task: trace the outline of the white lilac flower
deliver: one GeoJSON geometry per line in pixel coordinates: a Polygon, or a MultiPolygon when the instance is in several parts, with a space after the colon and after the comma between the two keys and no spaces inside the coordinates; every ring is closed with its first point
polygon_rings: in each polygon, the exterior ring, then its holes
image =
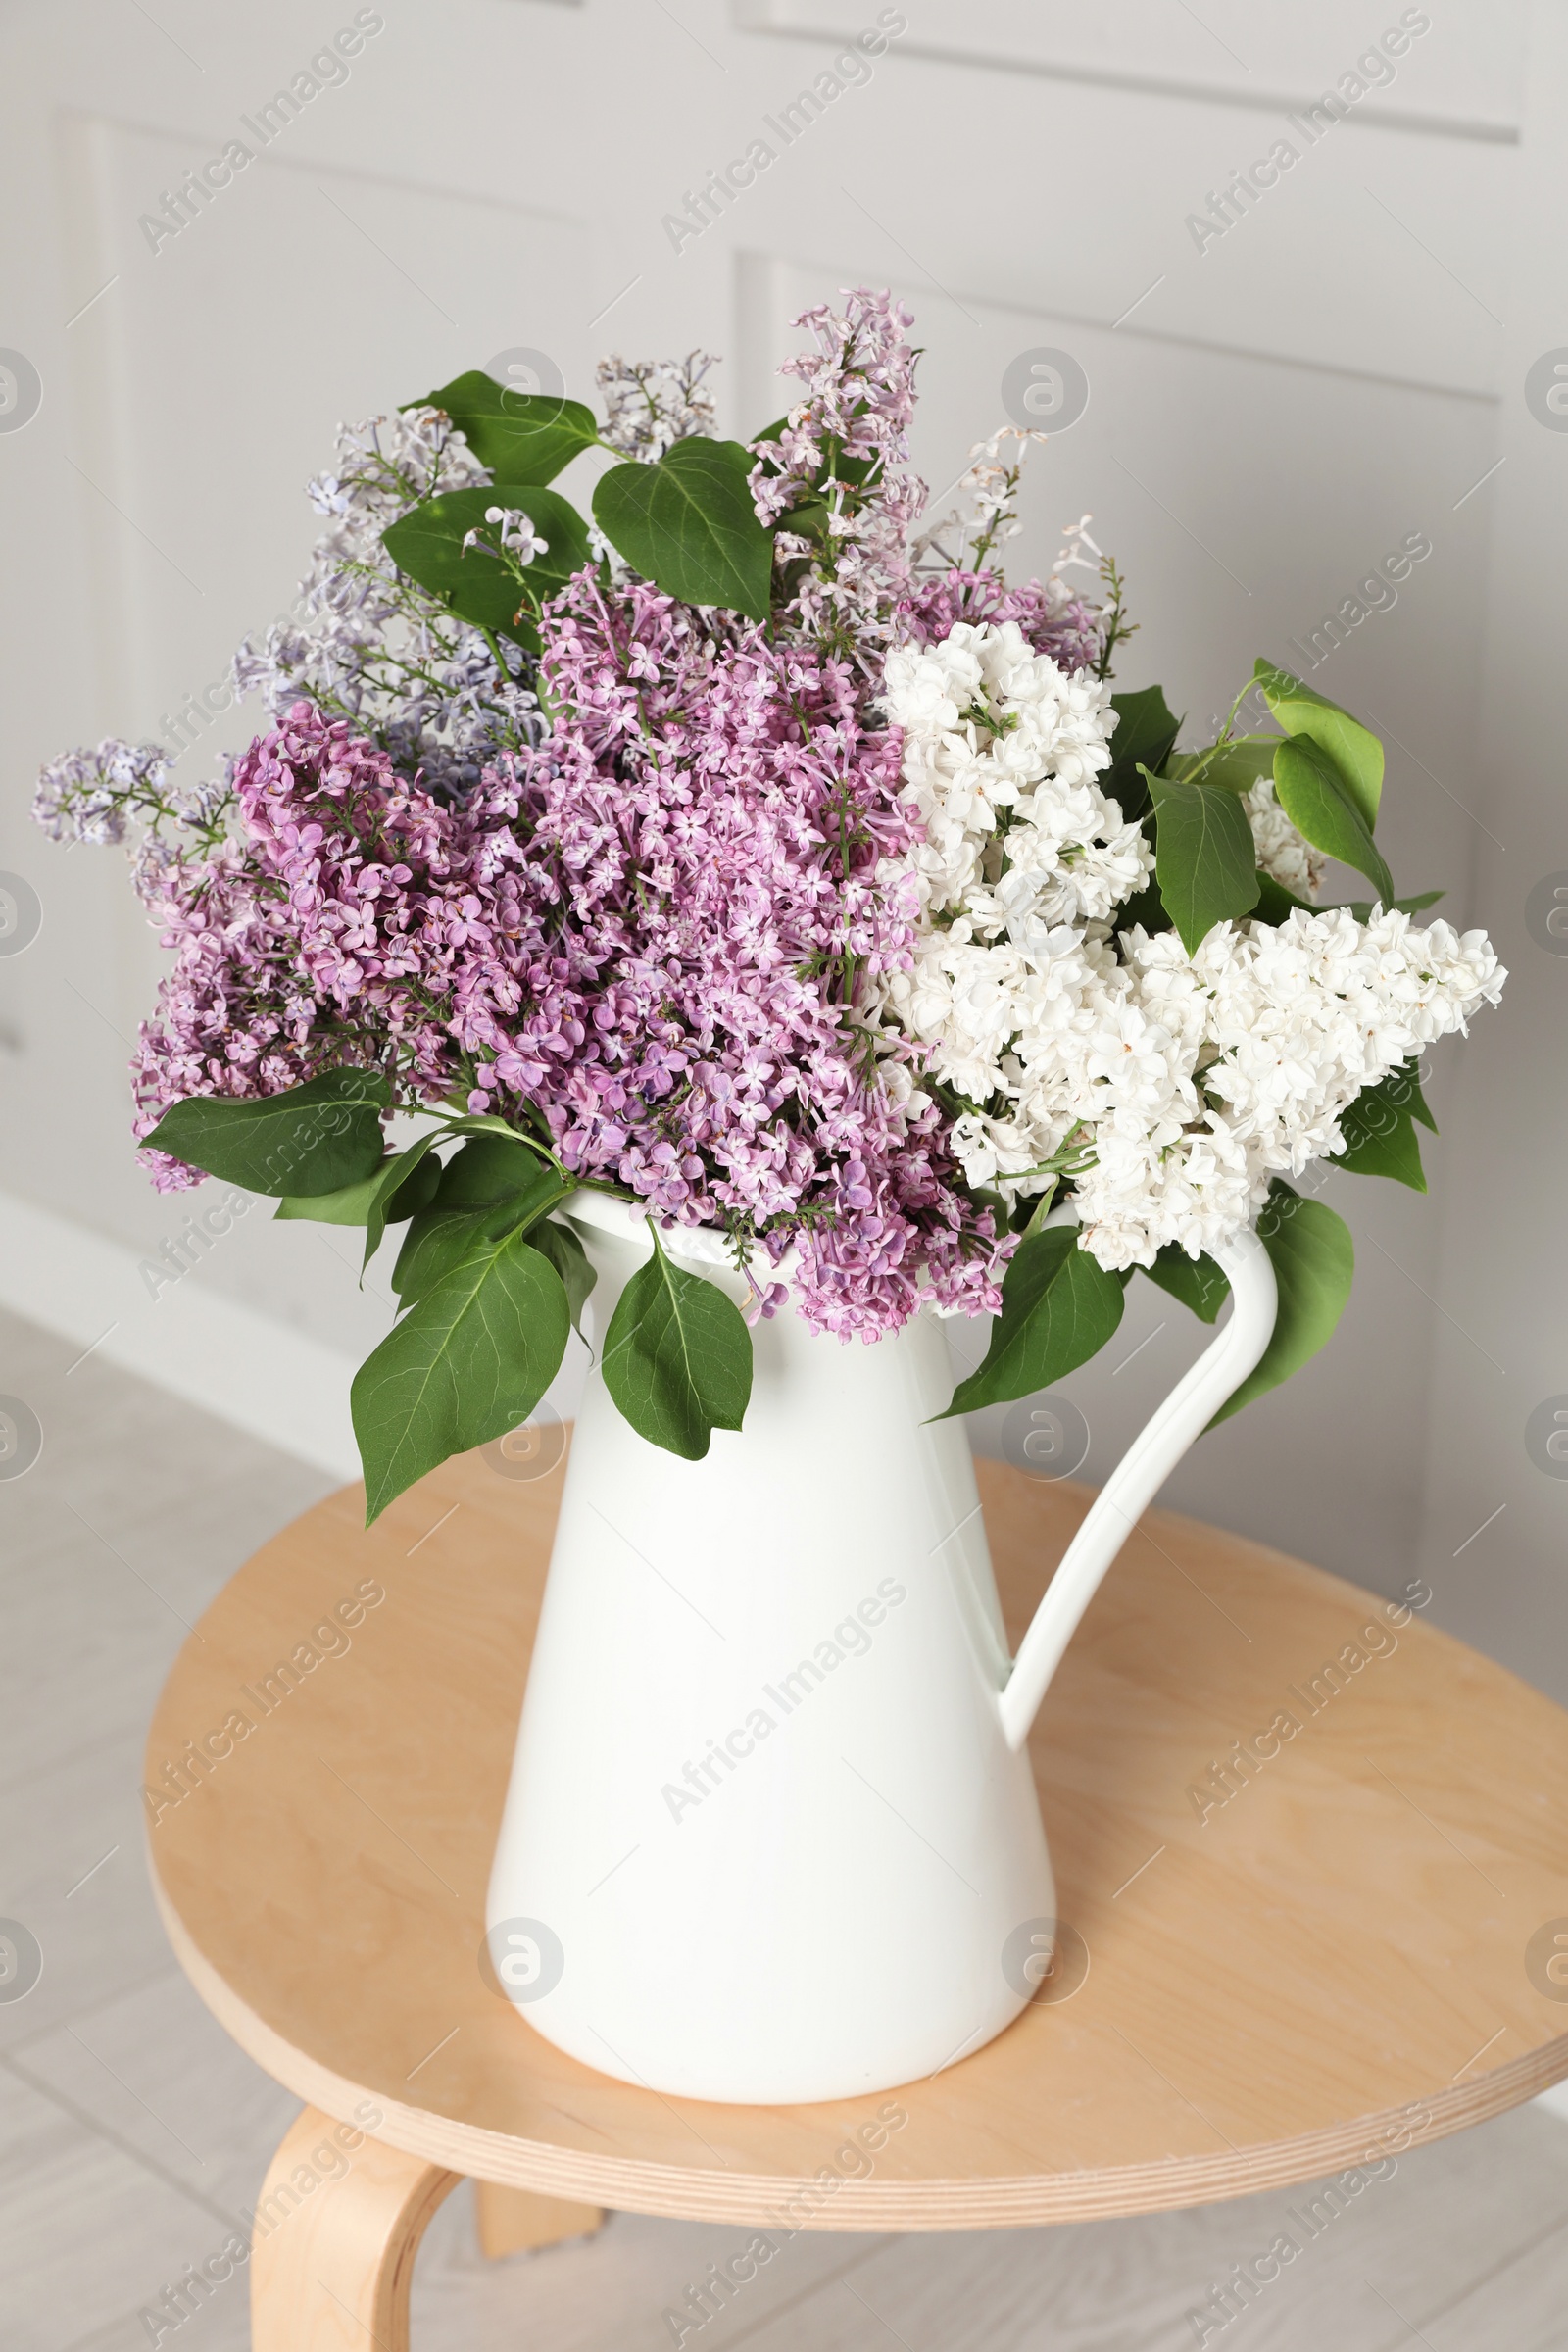
{"type": "MultiPolygon", "coordinates": [[[[495,505],[486,509],[485,524],[499,527],[500,546],[514,558],[518,564],[525,566],[533,562],[537,556],[548,553],[549,542],[538,534],[530,517],[521,510],[495,505]]],[[[465,551],[484,542],[484,526],[476,526],[465,535],[463,545],[465,551]]]]}
{"type": "MultiPolygon", "coordinates": [[[[1283,925],[1220,923],[1190,956],[1175,931],[1110,933],[1116,910],[1144,887],[1153,864],[1143,833],[1094,782],[1110,762],[1108,689],[1083,671],[1070,678],[1029,647],[1014,624],[958,624],[937,645],[898,647],[887,660],[883,707],[904,732],[905,797],[925,836],[906,863],[921,906],[911,966],[883,976],[875,1015],[885,1039],[915,1044],[920,1083],[947,1091],[953,1145],[968,1183],[1028,1199],[1070,1165],[1086,1245],[1107,1268],[1149,1263],[1169,1243],[1197,1255],[1248,1224],[1272,1182],[1345,1147],[1339,1116],[1359,1094],[1498,997],[1504,976],[1485,936],[1382,910],[1364,926],[1346,908],[1294,911],[1283,925]]],[[[1248,800],[1261,861],[1302,896],[1322,867],[1262,785],[1248,800]]]]}
{"type": "Polygon", "coordinates": [[[1098,1163],[1077,1182],[1088,1245],[1106,1265],[1148,1264],[1158,1248],[1174,1241],[1194,1254],[1257,1212],[1273,1176],[1298,1176],[1311,1159],[1344,1150],[1340,1115],[1357,1096],[1444,1035],[1465,1030],[1470,1014],[1498,998],[1505,975],[1483,933],[1457,934],[1444,921],[1418,929],[1407,914],[1380,911],[1364,926],[1345,907],[1315,913],[1298,909],[1281,926],[1220,924],[1190,957],[1175,932],[1127,934],[1128,969],[1138,998],[1168,1023],[1174,1059],[1187,1061],[1204,1104],[1201,1122],[1190,1121],[1173,1144],[1152,1135],[1145,1154],[1114,1150],[1097,1129],[1098,1163]],[[1193,1042],[1200,1003],[1203,1029],[1195,1052],[1193,1042]]]}
{"type": "Polygon", "coordinates": [[[1315,900],[1328,862],[1323,854],[1307,843],[1278,805],[1272,778],[1264,776],[1244,795],[1244,804],[1251,829],[1259,867],[1299,898],[1315,900]]]}
{"type": "Polygon", "coordinates": [[[944,564],[978,564],[1022,531],[1016,510],[1023,466],[1031,444],[1047,442],[1049,436],[1039,430],[1006,425],[971,447],[969,466],[956,485],[961,504],[913,539],[910,558],[917,566],[934,555],[944,564]],[[1010,463],[1001,455],[1005,442],[1017,445],[1010,463]]]}
{"type": "Polygon", "coordinates": [[[882,700],[889,716],[905,731],[906,802],[921,818],[928,846],[914,860],[923,906],[932,915],[962,913],[981,938],[1007,934],[1017,947],[1065,919],[1102,920],[1144,882],[1152,865],[1142,833],[1093,782],[1110,763],[1110,688],[1082,670],[1070,676],[1029,645],[1016,623],[958,623],[935,646],[896,648],[887,661],[882,700]]]}

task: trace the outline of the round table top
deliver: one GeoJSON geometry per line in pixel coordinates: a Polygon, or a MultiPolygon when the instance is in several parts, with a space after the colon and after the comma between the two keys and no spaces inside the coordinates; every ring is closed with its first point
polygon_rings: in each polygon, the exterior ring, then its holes
{"type": "MultiPolygon", "coordinates": [[[[1070,1956],[1042,1999],[978,2053],[887,2098],[771,2109],[674,2100],[595,2073],[544,2042],[481,1974],[482,1909],[562,1478],[518,1482],[472,1455],[444,1466],[364,1531],[360,1490],[344,1490],[284,1530],[230,1581],[180,1652],[152,1723],[147,1776],[154,1882],[178,1957],[218,2019],[269,2074],[340,2119],[373,2100],[378,2138],[465,2174],[611,2208],[765,2224],[791,2212],[816,2229],[900,2230],[1032,2224],[1180,2206],[1348,2170],[1503,2110],[1568,2075],[1568,1988],[1545,1962],[1568,1945],[1568,1714],[1460,1642],[1339,1579],[1200,1524],[1154,1511],[1129,1541],[1059,1669],[1031,1744],[1070,1956]]],[[[982,1462],[986,1518],[1005,1613],[1015,1638],[1090,1497],[982,1462]]]]}

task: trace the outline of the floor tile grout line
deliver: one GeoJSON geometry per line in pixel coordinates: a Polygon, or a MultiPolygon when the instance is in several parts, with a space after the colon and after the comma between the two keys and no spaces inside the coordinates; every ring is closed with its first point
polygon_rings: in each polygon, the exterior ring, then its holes
{"type": "Polygon", "coordinates": [[[131,1984],[118,1983],[111,1990],[72,2011],[70,2019],[57,2018],[40,2025],[0,2051],[0,2065],[17,2052],[31,2050],[72,2024],[98,2016],[122,2000],[130,2000],[162,1984],[189,1984],[177,1962],[171,1959],[152,1974],[131,1984]]]}
{"type": "Polygon", "coordinates": [[[57,1769],[64,1762],[75,1763],[100,1757],[119,1743],[134,1741],[138,1755],[145,1741],[146,1726],[156,1694],[155,1690],[135,1717],[123,1727],[102,1734],[95,1740],[84,1744],[73,1744],[64,1758],[45,1758],[41,1766],[36,1759],[27,1769],[0,1781],[0,1801],[12,1793],[37,1785],[41,1773],[57,1769]]]}
{"type": "Polygon", "coordinates": [[[735,2352],[736,2347],[826,2289],[841,2282],[848,2273],[861,2267],[890,2246],[901,2242],[904,2232],[884,2232],[876,2241],[854,2254],[837,2270],[808,2283],[764,2314],[760,2314],[751,2326],[728,2338],[726,2352],[735,2352]]]}
{"type": "Polygon", "coordinates": [[[1430,2340],[1414,2323],[1408,2320],[1398,2307],[1368,2278],[1363,2278],[1363,2283],[1386,2307],[1399,2323],[1404,2332],[1404,2340],[1414,2337],[1431,2352],[1436,2352],[1430,2340]]]}
{"type": "Polygon", "coordinates": [[[199,1634],[195,1625],[169,1601],[156,1586],[131,1563],[114,1543],[80,1513],[66,1497],[62,1496],[65,1507],[144,1588],[165,1608],[186,1627],[188,1633],[205,1642],[205,1638],[199,1634]]]}
{"type": "Polygon", "coordinates": [[[103,2056],[88,2043],[69,2024],[64,2027],[65,2033],[115,2081],[143,2110],[200,2165],[207,2170],[207,2162],[133,2087],[103,2056]]]}
{"type": "Polygon", "coordinates": [[[1440,2306],[1420,2314],[1420,2325],[1430,2326],[1459,2310],[1462,2305],[1501,2277],[1509,2270],[1538,2251],[1553,2237],[1568,2232],[1568,2217],[1558,2217],[1467,2282],[1453,2295],[1440,2306]]]}
{"type": "Polygon", "coordinates": [[[103,1856],[67,1890],[64,1899],[69,1901],[118,1853],[122,1850],[122,1841],[118,1841],[103,1856]]]}
{"type": "Polygon", "coordinates": [[[179,2175],[84,2109],[64,2092],[8,2054],[0,2054],[0,2068],[12,2074],[73,2121],[229,2229],[243,2230],[240,2217],[180,2179],[179,2175]]]}

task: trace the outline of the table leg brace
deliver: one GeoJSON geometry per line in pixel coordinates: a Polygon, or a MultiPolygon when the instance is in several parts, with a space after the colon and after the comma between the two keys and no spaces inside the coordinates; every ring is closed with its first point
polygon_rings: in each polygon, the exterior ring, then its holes
{"type": "Polygon", "coordinates": [[[347,2160],[348,2171],[302,2195],[293,2179],[299,2166],[315,2173],[311,2151],[332,2141],[333,2120],[307,2106],[286,2134],[271,2164],[258,2208],[251,2263],[253,2352],[409,2352],[409,2304],[414,2259],[431,2215],[464,2176],[366,2137],[347,2160]]]}
{"type": "Polygon", "coordinates": [[[475,2181],[478,2234],[483,2255],[495,2260],[524,2249],[538,2249],[597,2232],[606,2218],[601,2209],[479,2180],[475,2181]]]}

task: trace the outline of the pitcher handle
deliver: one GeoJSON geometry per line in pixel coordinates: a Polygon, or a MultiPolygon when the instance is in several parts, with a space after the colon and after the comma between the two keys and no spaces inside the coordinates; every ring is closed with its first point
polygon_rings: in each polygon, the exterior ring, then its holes
{"type": "Polygon", "coordinates": [[[1229,1279],[1235,1305],[1228,1323],[1145,1425],[1094,1501],[1055,1571],[1028,1628],[999,1701],[1003,1728],[1012,1749],[1022,1748],[1059,1660],[1102,1579],[1144,1510],[1208,1422],[1258,1363],[1272,1336],[1278,1306],[1275,1273],[1267,1251],[1254,1231],[1247,1229],[1209,1252],[1229,1279]]]}

